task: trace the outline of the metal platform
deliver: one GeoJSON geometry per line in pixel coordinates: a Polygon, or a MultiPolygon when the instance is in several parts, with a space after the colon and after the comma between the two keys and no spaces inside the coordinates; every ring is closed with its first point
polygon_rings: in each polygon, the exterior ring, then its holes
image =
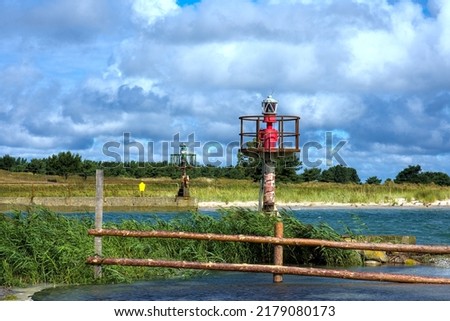
{"type": "Polygon", "coordinates": [[[258,134],[263,128],[264,116],[262,115],[252,115],[250,116],[243,116],[239,117],[240,121],[240,152],[248,156],[267,153],[281,155],[290,154],[300,152],[299,142],[300,136],[300,128],[299,123],[300,117],[294,116],[276,115],[275,127],[278,129],[278,140],[275,148],[271,148],[268,150],[263,147],[263,143],[258,134]]]}

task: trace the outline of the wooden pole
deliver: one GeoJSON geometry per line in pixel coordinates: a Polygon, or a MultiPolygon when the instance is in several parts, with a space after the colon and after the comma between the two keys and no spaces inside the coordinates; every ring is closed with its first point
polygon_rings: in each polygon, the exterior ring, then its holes
{"type": "Polygon", "coordinates": [[[95,230],[88,230],[88,235],[99,236],[112,236],[135,237],[148,238],[146,237],[165,238],[171,238],[201,240],[256,243],[273,244],[289,246],[317,246],[346,249],[373,250],[403,252],[418,253],[441,254],[450,254],[450,246],[428,245],[415,245],[401,244],[379,243],[345,242],[316,239],[292,238],[284,238],[265,236],[237,235],[229,235],[206,233],[198,233],[171,231],[140,231],[118,230],[111,229],[95,230]]]}
{"type": "Polygon", "coordinates": [[[264,187],[264,180],[262,177],[260,180],[259,187],[258,204],[258,211],[262,211],[263,205],[263,201],[264,187]]]}
{"type": "MultiPolygon", "coordinates": [[[[97,169],[96,172],[96,196],[95,219],[95,228],[98,232],[102,230],[103,212],[103,180],[104,182],[103,170],[97,169]]],[[[102,236],[100,235],[94,238],[94,252],[96,256],[101,257],[102,255],[102,236]]],[[[102,278],[102,266],[94,266],[94,278],[102,278]]]]}
{"type": "Polygon", "coordinates": [[[248,272],[299,275],[322,277],[327,277],[348,279],[374,281],[409,283],[438,284],[450,284],[450,279],[446,278],[442,278],[399,274],[378,273],[364,272],[357,272],[345,270],[324,269],[320,268],[265,265],[251,264],[239,264],[204,262],[173,261],[145,259],[112,258],[88,257],[87,264],[100,265],[143,266],[150,267],[157,267],[193,269],[248,272]]]}
{"type": "MultiPolygon", "coordinates": [[[[278,266],[282,266],[283,264],[283,246],[281,245],[275,245],[274,248],[274,265],[278,266]]],[[[279,221],[278,220],[275,224],[275,228],[274,235],[276,238],[283,238],[283,222],[279,221]]],[[[277,274],[273,274],[273,282],[275,283],[279,283],[283,282],[283,275],[281,274],[275,273],[277,274]]]]}

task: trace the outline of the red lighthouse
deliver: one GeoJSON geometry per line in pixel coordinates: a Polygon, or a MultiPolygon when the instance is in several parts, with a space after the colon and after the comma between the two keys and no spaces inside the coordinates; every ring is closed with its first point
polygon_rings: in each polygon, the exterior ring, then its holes
{"type": "Polygon", "coordinates": [[[241,116],[240,145],[240,150],[243,154],[254,158],[257,157],[262,160],[262,173],[259,203],[259,209],[268,213],[276,213],[275,198],[275,175],[276,159],[280,157],[285,157],[291,154],[299,152],[299,116],[281,116],[277,115],[278,101],[269,96],[262,103],[262,116],[241,116]]]}

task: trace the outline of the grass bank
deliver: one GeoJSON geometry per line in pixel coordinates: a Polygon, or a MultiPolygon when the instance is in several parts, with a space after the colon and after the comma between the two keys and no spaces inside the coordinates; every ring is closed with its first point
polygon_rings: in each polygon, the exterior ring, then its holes
{"type": "MultiPolygon", "coordinates": [[[[94,279],[92,267],[85,264],[86,257],[93,255],[93,238],[87,235],[87,230],[95,225],[92,220],[72,218],[55,213],[45,208],[37,207],[23,213],[19,212],[0,214],[0,286],[22,286],[42,283],[65,284],[118,283],[159,278],[178,277],[186,277],[199,272],[172,269],[110,266],[103,267],[103,278],[99,281],[94,279]]],[[[251,263],[272,263],[272,246],[256,244],[168,239],[148,239],[104,237],[104,256],[115,257],[145,258],[210,262],[251,263]]],[[[117,224],[107,224],[104,228],[112,228],[134,230],[167,230],[218,233],[226,234],[273,235],[274,218],[267,217],[258,212],[240,208],[222,209],[220,218],[216,219],[198,212],[194,212],[181,218],[167,221],[155,218],[142,222],[130,220],[117,224]]],[[[285,252],[285,264],[306,264],[340,266],[361,264],[360,256],[354,251],[313,247],[286,247],[285,252]]],[[[304,224],[285,211],[281,214],[285,225],[285,236],[291,237],[320,238],[339,241],[340,235],[326,225],[313,226],[304,224]]]]}
{"type": "MultiPolygon", "coordinates": [[[[312,182],[313,183],[277,183],[276,201],[287,203],[291,202],[356,203],[388,204],[395,205],[398,199],[403,199],[407,202],[416,201],[427,203],[450,199],[450,187],[439,186],[432,184],[396,184],[392,182],[380,185],[358,184],[345,184],[312,182]]],[[[73,176],[65,180],[61,177],[44,175],[34,175],[30,173],[11,173],[0,170],[0,197],[72,197],[95,196],[95,178],[89,176],[86,180],[80,177],[73,176]]],[[[248,180],[224,179],[199,178],[191,181],[191,195],[195,197],[201,202],[210,202],[257,201],[259,192],[259,184],[248,180]]],[[[138,186],[140,179],[113,177],[115,178],[105,177],[104,193],[105,197],[139,196],[138,186]]],[[[167,178],[147,178],[143,179],[147,186],[144,196],[163,197],[173,197],[178,191],[178,180],[167,178]]]]}

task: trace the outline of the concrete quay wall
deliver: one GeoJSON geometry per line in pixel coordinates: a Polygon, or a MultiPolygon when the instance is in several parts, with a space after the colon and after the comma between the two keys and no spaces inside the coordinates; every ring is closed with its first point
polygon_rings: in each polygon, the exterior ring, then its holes
{"type": "MultiPolygon", "coordinates": [[[[104,210],[123,210],[132,211],[173,210],[198,209],[198,201],[195,197],[186,199],[173,196],[175,197],[105,197],[103,204],[104,210]]],[[[5,210],[20,209],[35,205],[40,206],[44,206],[52,209],[72,211],[78,210],[91,212],[95,210],[95,197],[36,197],[32,198],[24,197],[0,197],[0,209],[5,210]]]]}

